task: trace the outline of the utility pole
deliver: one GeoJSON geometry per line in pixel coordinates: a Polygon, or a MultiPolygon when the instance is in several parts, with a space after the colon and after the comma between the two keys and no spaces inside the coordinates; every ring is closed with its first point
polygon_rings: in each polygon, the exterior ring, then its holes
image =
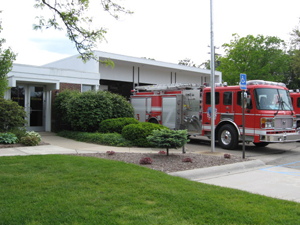
{"type": "Polygon", "coordinates": [[[210,7],[211,25],[211,68],[211,77],[210,81],[211,85],[211,152],[215,152],[215,55],[214,42],[213,23],[213,0],[210,0],[210,7]]]}

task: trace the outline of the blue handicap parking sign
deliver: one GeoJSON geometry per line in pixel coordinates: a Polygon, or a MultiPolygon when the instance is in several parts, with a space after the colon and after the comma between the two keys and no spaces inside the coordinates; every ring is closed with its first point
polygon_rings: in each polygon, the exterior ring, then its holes
{"type": "Polygon", "coordinates": [[[240,87],[242,90],[246,90],[247,88],[247,82],[246,84],[247,80],[246,74],[240,74],[240,87]]]}

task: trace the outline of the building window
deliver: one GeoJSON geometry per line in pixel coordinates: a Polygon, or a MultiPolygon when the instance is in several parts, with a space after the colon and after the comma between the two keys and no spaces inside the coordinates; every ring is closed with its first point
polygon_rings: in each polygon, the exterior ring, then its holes
{"type": "Polygon", "coordinates": [[[82,85],[82,92],[85,92],[93,90],[92,85],[82,85]]]}

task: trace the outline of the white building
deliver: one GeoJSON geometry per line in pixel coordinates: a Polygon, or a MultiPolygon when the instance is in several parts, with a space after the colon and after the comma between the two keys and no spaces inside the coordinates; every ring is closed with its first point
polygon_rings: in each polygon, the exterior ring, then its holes
{"type": "MultiPolygon", "coordinates": [[[[109,53],[99,51],[95,51],[94,54],[102,60],[109,59],[113,61],[115,65],[114,68],[108,67],[94,60],[84,63],[78,57],[78,55],[73,56],[41,66],[32,66],[28,65],[14,64],[12,71],[8,74],[9,86],[11,89],[7,91],[5,98],[14,100],[24,107],[28,115],[27,119],[29,123],[28,130],[43,131],[51,131],[52,122],[51,111],[52,102],[58,92],[67,88],[83,91],[92,90],[106,90],[117,93],[129,98],[131,91],[137,85],[156,84],[185,83],[196,83],[201,84],[210,82],[211,71],[197,68],[145,59],[109,53]]],[[[215,82],[219,84],[222,80],[222,76],[221,72],[215,71],[215,82]]]]}

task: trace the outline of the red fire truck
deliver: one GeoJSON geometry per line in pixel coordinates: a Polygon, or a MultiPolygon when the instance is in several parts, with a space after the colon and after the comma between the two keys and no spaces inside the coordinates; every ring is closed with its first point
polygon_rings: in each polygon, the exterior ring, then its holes
{"type": "Polygon", "coordinates": [[[296,91],[290,90],[290,94],[292,102],[293,107],[296,114],[297,122],[297,128],[299,128],[300,126],[300,93],[298,88],[296,91]]]}
{"type": "MultiPolygon", "coordinates": [[[[160,85],[138,86],[132,91],[131,102],[135,110],[135,116],[139,121],[157,123],[161,124],[172,129],[187,129],[189,135],[198,135],[211,137],[211,88],[195,84],[171,84],[169,85],[160,85]]],[[[266,146],[270,143],[275,143],[292,142],[300,140],[300,134],[296,128],[296,116],[290,98],[289,91],[283,83],[272,82],[259,80],[247,81],[247,86],[245,106],[245,142],[252,142],[257,146],[262,147],[266,146]]],[[[239,86],[229,86],[220,84],[216,84],[215,91],[215,137],[221,147],[225,149],[235,149],[243,137],[242,102],[242,91],[239,86]]]]}

